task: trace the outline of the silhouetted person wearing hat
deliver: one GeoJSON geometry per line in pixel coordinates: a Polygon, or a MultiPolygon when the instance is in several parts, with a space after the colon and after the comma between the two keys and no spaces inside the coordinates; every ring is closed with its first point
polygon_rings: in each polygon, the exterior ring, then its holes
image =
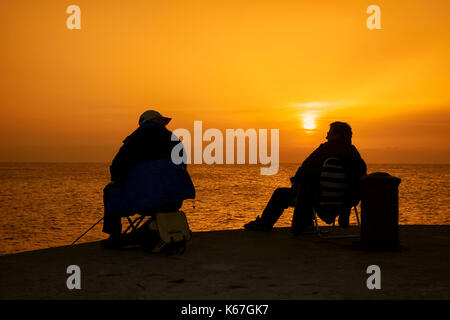
{"type": "MultiPolygon", "coordinates": [[[[351,127],[347,123],[341,122],[334,122],[330,124],[330,128],[326,137],[328,141],[320,145],[302,164],[298,169],[294,177],[290,178],[292,186],[289,188],[280,188],[276,189],[261,216],[243,226],[246,230],[257,231],[270,231],[285,209],[291,206],[295,206],[291,227],[294,235],[300,234],[308,227],[313,225],[313,210],[319,187],[319,181],[324,161],[329,158],[339,158],[343,163],[346,171],[346,175],[350,184],[350,189],[348,201],[348,210],[344,213],[339,215],[339,225],[343,227],[348,227],[351,206],[359,202],[359,192],[358,181],[360,177],[366,174],[366,165],[355,146],[351,143],[352,133],[351,127]]],[[[334,221],[335,216],[325,218],[334,221]]],[[[328,212],[324,213],[319,212],[319,216],[322,214],[328,215],[328,212]]]]}
{"type": "Polygon", "coordinates": [[[171,119],[162,116],[159,112],[152,110],[147,110],[139,117],[139,127],[123,141],[123,145],[113,160],[110,167],[111,181],[104,189],[104,204],[105,210],[103,231],[111,236],[103,243],[106,247],[119,248],[121,244],[121,217],[132,215],[138,213],[144,213],[148,216],[152,213],[177,211],[182,205],[183,200],[196,197],[194,187],[184,164],[175,165],[171,160],[172,148],[181,142],[165,127],[171,119]]]}

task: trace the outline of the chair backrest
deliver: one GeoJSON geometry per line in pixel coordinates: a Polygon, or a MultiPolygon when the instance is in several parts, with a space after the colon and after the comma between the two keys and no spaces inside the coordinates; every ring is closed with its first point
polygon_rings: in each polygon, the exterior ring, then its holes
{"type": "Polygon", "coordinates": [[[344,206],[346,203],[346,199],[347,191],[350,186],[347,180],[345,170],[343,163],[340,159],[336,158],[329,158],[324,161],[320,177],[319,200],[319,204],[321,207],[328,206],[344,206]]]}

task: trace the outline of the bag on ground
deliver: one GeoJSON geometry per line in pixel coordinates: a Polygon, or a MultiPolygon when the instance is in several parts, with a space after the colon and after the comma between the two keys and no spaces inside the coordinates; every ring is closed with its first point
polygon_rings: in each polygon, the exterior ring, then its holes
{"type": "Polygon", "coordinates": [[[186,248],[186,242],[191,239],[191,234],[185,214],[181,211],[165,213],[157,213],[153,219],[149,222],[147,232],[148,236],[144,246],[148,252],[157,253],[164,252],[170,254],[176,253],[180,254],[184,252],[186,248]]]}

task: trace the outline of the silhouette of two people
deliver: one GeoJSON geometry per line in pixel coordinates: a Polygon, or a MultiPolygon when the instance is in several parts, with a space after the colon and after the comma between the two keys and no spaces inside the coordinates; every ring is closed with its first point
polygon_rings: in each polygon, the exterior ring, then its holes
{"type": "MultiPolygon", "coordinates": [[[[180,142],[166,127],[170,119],[153,110],[148,110],[140,116],[138,128],[123,141],[123,145],[110,165],[111,181],[104,189],[104,205],[105,209],[103,231],[111,236],[105,244],[112,248],[121,247],[122,218],[136,213],[151,215],[156,213],[177,211],[182,205],[183,200],[195,197],[195,190],[185,164],[174,165],[171,158],[173,148],[180,142]]],[[[352,141],[352,128],[345,122],[332,122],[326,138],[328,141],[322,144],[306,158],[291,180],[291,187],[279,188],[275,190],[261,215],[254,220],[244,225],[245,230],[256,231],[270,231],[287,207],[294,206],[294,212],[291,225],[292,232],[297,235],[313,224],[313,214],[315,209],[321,219],[329,223],[339,215],[339,226],[348,227],[351,207],[359,202],[359,178],[366,174],[366,165],[352,141]],[[325,210],[318,205],[318,198],[321,174],[325,160],[330,158],[339,159],[344,166],[346,181],[349,186],[344,205],[338,213],[332,210],[325,210]]]]}
{"type": "Polygon", "coordinates": [[[359,202],[359,191],[358,182],[360,177],[366,174],[366,165],[356,148],[352,143],[352,129],[346,122],[332,122],[326,138],[328,141],[322,144],[311,154],[304,161],[297,171],[294,177],[290,178],[292,187],[278,188],[274,191],[261,216],[243,226],[248,231],[270,231],[283,213],[289,206],[295,206],[291,225],[291,229],[294,235],[300,234],[307,228],[313,225],[313,214],[315,209],[321,219],[329,223],[335,220],[337,214],[336,210],[326,210],[318,205],[319,197],[320,177],[324,162],[330,158],[339,159],[343,164],[349,188],[345,201],[344,207],[339,214],[339,226],[348,227],[351,207],[359,202]]]}

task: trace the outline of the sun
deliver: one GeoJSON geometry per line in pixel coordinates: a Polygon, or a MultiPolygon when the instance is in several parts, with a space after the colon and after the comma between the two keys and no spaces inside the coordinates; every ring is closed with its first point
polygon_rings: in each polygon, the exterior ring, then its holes
{"type": "Polygon", "coordinates": [[[317,115],[310,113],[306,113],[302,115],[303,129],[308,130],[315,130],[317,126],[316,123],[316,121],[317,115]]]}

